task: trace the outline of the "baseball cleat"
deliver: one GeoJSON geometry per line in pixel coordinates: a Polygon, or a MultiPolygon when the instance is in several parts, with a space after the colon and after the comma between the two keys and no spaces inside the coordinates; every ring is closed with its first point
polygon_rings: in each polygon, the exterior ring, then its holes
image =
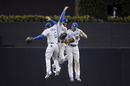
{"type": "Polygon", "coordinates": [[[61,71],[56,71],[55,76],[58,76],[60,72],[61,71]]]}
{"type": "Polygon", "coordinates": [[[74,82],[74,78],[72,77],[70,77],[70,81],[73,82],[74,82]]]}
{"type": "Polygon", "coordinates": [[[82,80],[78,77],[75,78],[75,79],[80,82],[82,80]]]}
{"type": "Polygon", "coordinates": [[[47,73],[47,75],[45,77],[45,79],[48,79],[51,74],[52,76],[52,72],[51,72],[47,73]]]}

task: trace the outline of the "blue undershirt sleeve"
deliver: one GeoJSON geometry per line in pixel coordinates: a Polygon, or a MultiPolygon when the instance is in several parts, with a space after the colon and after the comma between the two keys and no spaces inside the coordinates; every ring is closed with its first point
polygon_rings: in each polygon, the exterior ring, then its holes
{"type": "Polygon", "coordinates": [[[44,35],[42,34],[33,38],[35,39],[33,40],[39,39],[44,37],[44,35]]]}
{"type": "Polygon", "coordinates": [[[63,21],[63,19],[65,15],[65,11],[63,11],[60,17],[60,18],[59,22],[62,23],[63,21]]]}
{"type": "Polygon", "coordinates": [[[58,24],[53,20],[51,19],[50,21],[54,24],[58,24]]]}

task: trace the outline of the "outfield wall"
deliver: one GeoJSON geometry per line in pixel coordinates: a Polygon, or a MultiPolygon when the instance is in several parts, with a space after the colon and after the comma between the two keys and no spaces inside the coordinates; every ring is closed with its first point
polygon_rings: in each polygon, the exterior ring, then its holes
{"type": "Polygon", "coordinates": [[[79,84],[76,80],[74,83],[70,83],[69,81],[67,65],[67,62],[63,63],[61,71],[60,76],[56,77],[54,77],[54,73],[48,80],[45,80],[44,78],[46,74],[45,61],[45,48],[0,48],[0,69],[1,67],[0,76],[0,86],[130,86],[130,67],[130,49],[128,48],[80,48],[80,56],[81,72],[81,76],[82,82],[80,83],[79,84]]]}
{"type": "MultiPolygon", "coordinates": [[[[79,28],[80,28],[88,35],[88,39],[81,38],[81,40],[79,44],[80,47],[86,47],[90,48],[95,47],[130,47],[130,23],[90,23],[92,22],[86,23],[85,22],[83,23],[79,22],[79,28]]],[[[38,40],[34,41],[32,44],[27,46],[25,43],[25,41],[26,37],[31,36],[35,37],[36,36],[40,34],[41,34],[44,29],[45,25],[45,22],[41,23],[37,23],[33,22],[35,23],[0,23],[0,34],[2,37],[2,44],[3,46],[20,47],[46,47],[47,45],[46,38],[45,38],[38,40]]],[[[69,22],[67,27],[70,29],[72,22],[69,22]]]]}

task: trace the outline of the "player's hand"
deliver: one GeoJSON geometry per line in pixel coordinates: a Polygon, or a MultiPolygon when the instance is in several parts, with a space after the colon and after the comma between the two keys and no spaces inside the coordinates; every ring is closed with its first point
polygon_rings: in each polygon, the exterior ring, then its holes
{"type": "Polygon", "coordinates": [[[65,12],[69,7],[67,5],[64,9],[65,12]]]}
{"type": "Polygon", "coordinates": [[[46,16],[47,21],[50,21],[52,19],[48,16],[46,16]]]}

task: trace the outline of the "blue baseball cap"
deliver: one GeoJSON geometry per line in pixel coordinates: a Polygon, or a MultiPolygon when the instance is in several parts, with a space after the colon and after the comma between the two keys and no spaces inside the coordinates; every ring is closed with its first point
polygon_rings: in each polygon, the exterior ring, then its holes
{"type": "Polygon", "coordinates": [[[65,18],[63,18],[63,22],[67,22],[66,23],[69,21],[65,18]]]}
{"type": "Polygon", "coordinates": [[[45,28],[47,28],[51,27],[51,23],[46,23],[45,26],[45,28]]]}
{"type": "Polygon", "coordinates": [[[78,24],[77,23],[73,23],[71,27],[73,28],[77,28],[78,26],[78,24]]]}

